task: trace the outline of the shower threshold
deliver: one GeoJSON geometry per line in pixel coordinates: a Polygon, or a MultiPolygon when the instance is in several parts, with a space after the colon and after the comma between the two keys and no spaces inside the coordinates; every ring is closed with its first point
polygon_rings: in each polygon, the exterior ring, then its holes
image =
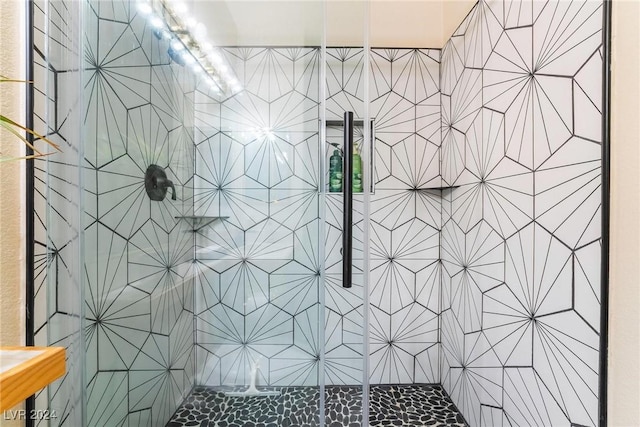
{"type": "MultiPolygon", "coordinates": [[[[320,427],[319,406],[319,388],[309,386],[260,388],[264,391],[271,391],[278,394],[269,396],[229,395],[229,392],[241,392],[238,388],[197,386],[191,393],[169,421],[166,427],[195,426],[220,427],[245,427],[250,426],[273,427],[320,427]]],[[[426,384],[412,384],[408,385],[371,385],[369,395],[370,401],[369,426],[444,426],[467,427],[466,422],[449,397],[440,385],[426,384]]],[[[325,386],[325,427],[349,427],[362,425],[362,388],[358,386],[325,386]]]]}

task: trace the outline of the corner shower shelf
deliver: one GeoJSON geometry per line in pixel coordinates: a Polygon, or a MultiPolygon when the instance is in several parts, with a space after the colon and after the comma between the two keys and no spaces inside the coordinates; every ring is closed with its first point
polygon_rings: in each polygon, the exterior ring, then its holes
{"type": "Polygon", "coordinates": [[[442,191],[451,190],[457,188],[459,188],[459,186],[444,186],[440,187],[432,187],[422,188],[416,189],[419,191],[442,191]]]}
{"type": "Polygon", "coordinates": [[[33,347],[0,347],[0,412],[7,410],[26,399],[65,374],[65,349],[61,347],[33,347]]]}
{"type": "Polygon", "coordinates": [[[192,232],[197,232],[203,228],[217,220],[224,220],[230,218],[227,216],[176,216],[175,219],[182,219],[188,222],[190,226],[192,232]]]}

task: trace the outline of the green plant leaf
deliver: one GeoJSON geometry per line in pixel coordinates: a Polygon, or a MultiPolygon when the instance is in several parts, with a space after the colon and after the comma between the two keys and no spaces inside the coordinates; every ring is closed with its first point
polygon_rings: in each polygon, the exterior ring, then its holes
{"type": "Polygon", "coordinates": [[[8,130],[21,140],[30,148],[36,152],[41,154],[41,152],[34,147],[24,136],[17,132],[14,128],[17,128],[32,135],[40,140],[44,141],[46,143],[57,151],[61,151],[59,145],[55,143],[39,133],[25,127],[7,117],[3,115],[0,115],[0,126],[1,126],[8,130]]]}
{"type": "Polygon", "coordinates": [[[29,84],[34,82],[30,81],[29,81],[17,79],[12,79],[8,77],[1,75],[0,76],[0,83],[29,83],[29,84]]]}
{"type": "MultiPolygon", "coordinates": [[[[37,132],[22,125],[3,115],[0,115],[0,127],[5,129],[8,131],[21,141],[29,148],[33,150],[34,154],[18,157],[0,157],[0,162],[25,159],[32,159],[52,154],[54,153],[43,153],[36,148],[25,136],[25,135],[19,132],[20,130],[44,142],[59,152],[61,151],[60,146],[37,132]]],[[[0,83],[25,83],[30,84],[33,82],[22,80],[9,78],[3,75],[0,75],[0,83]]]]}

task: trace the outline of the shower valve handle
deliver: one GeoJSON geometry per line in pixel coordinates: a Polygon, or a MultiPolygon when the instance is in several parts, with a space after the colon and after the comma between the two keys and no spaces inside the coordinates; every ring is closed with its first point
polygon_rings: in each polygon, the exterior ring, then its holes
{"type": "Polygon", "coordinates": [[[175,187],[172,181],[168,179],[166,174],[163,168],[157,165],[152,164],[148,168],[145,175],[145,186],[147,193],[151,200],[156,201],[162,201],[166,197],[167,189],[171,187],[172,193],[171,200],[177,200],[177,195],[175,187]]]}
{"type": "Polygon", "coordinates": [[[176,190],[174,185],[172,181],[165,178],[158,177],[156,180],[156,186],[160,188],[163,188],[166,192],[168,188],[171,188],[172,192],[172,194],[171,199],[175,201],[176,200],[177,200],[176,190]]]}

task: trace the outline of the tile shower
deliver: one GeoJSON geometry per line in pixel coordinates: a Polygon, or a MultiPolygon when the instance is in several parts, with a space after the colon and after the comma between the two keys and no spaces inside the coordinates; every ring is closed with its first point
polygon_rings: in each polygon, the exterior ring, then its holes
{"type": "Polygon", "coordinates": [[[69,374],[37,396],[37,407],[64,407],[55,425],[164,425],[195,386],[247,385],[249,361],[260,358],[259,384],[272,387],[347,386],[362,383],[362,341],[368,339],[372,409],[385,385],[440,384],[470,426],[597,424],[599,336],[600,200],[602,51],[602,2],[522,2],[480,0],[442,49],[370,49],[370,86],[365,89],[363,48],[327,48],[325,57],[317,47],[230,47],[222,50],[243,85],[242,93],[220,102],[186,69],[169,60],[166,48],[129,1],[87,1],[82,11],[76,2],[35,2],[35,124],[65,147],[63,156],[36,162],[36,343],[65,345],[69,350],[69,374]],[[355,195],[354,288],[341,289],[341,195],[322,194],[321,105],[326,105],[326,120],[339,119],[347,108],[363,118],[364,90],[368,91],[375,133],[370,220],[369,284],[362,273],[362,197],[355,195]],[[144,190],[143,174],[149,163],[163,166],[178,188],[178,201],[150,202],[144,190]],[[194,232],[188,216],[223,217],[194,232]],[[322,67],[326,67],[326,94],[319,87],[322,67]],[[369,312],[368,334],[363,326],[364,310],[369,312]],[[67,95],[82,91],[81,104],[67,95]],[[82,13],[83,28],[74,26],[82,13]]]}

